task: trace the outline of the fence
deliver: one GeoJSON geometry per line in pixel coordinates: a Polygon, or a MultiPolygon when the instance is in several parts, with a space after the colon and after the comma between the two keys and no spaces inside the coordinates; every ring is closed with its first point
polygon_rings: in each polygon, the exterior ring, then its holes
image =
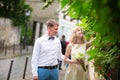
{"type": "Polygon", "coordinates": [[[32,53],[33,47],[32,45],[26,45],[25,49],[24,47],[23,49],[23,44],[18,44],[20,45],[13,44],[15,45],[9,46],[5,45],[7,46],[1,46],[0,49],[0,58],[7,57],[12,57],[13,56],[27,54],[32,53]]]}

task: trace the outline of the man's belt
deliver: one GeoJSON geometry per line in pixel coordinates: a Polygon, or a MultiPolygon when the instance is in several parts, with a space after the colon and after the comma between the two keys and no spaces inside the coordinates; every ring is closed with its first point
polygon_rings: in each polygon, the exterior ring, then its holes
{"type": "Polygon", "coordinates": [[[49,69],[55,69],[59,66],[57,65],[53,65],[55,66],[38,66],[38,68],[42,68],[49,69]]]}

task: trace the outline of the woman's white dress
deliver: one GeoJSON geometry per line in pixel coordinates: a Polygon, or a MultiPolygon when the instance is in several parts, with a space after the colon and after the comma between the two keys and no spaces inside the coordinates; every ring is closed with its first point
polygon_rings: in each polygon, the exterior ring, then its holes
{"type": "MultiPolygon", "coordinates": [[[[85,72],[81,66],[82,65],[74,64],[69,64],[68,68],[66,70],[65,76],[65,80],[88,80],[88,70],[85,72]]],[[[75,44],[75,45],[71,47],[71,59],[74,59],[74,55],[79,52],[79,53],[84,54],[86,53],[86,44],[85,43],[83,44],[75,44]]]]}

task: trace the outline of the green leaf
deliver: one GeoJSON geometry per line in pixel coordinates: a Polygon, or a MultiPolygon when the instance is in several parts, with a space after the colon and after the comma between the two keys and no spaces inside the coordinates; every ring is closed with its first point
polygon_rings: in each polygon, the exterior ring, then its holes
{"type": "Polygon", "coordinates": [[[71,1],[69,0],[60,0],[60,7],[63,8],[71,1]]]}

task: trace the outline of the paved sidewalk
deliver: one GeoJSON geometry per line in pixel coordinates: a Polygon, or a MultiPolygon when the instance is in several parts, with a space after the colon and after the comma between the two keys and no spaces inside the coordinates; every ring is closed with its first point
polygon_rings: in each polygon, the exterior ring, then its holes
{"type": "MultiPolygon", "coordinates": [[[[30,65],[31,61],[31,55],[26,55],[22,56],[19,56],[5,59],[1,60],[0,61],[0,80],[7,80],[7,78],[10,66],[11,60],[15,61],[13,63],[13,64],[11,72],[10,79],[8,80],[33,80],[31,70],[31,63],[30,65]],[[24,68],[25,66],[26,57],[28,57],[27,69],[26,70],[25,79],[23,79],[24,68]]],[[[60,79],[58,80],[64,80],[64,76],[65,70],[59,70],[60,72],[60,79]]]]}
{"type": "MultiPolygon", "coordinates": [[[[28,73],[30,72],[26,73],[25,79],[23,79],[21,75],[19,78],[17,77],[13,79],[10,80],[33,80],[32,75],[32,73],[28,73]]],[[[65,70],[60,70],[59,76],[59,80],[64,80],[65,72],[65,70]]]]}
{"type": "MultiPolygon", "coordinates": [[[[0,52],[0,80],[7,80],[8,73],[10,65],[11,60],[14,60],[13,67],[11,72],[10,79],[8,80],[33,80],[31,70],[31,59],[32,51],[32,47],[30,47],[27,49],[22,50],[22,52],[21,54],[19,49],[16,49],[15,53],[13,55],[13,51],[12,49],[8,51],[6,55],[5,56],[5,52],[3,51],[0,52]],[[26,57],[28,57],[28,61],[27,68],[26,72],[25,79],[23,79],[23,74],[25,65],[26,57]]],[[[103,79],[94,79],[94,76],[91,74],[94,74],[94,68],[92,68],[91,70],[90,68],[90,72],[89,74],[91,78],[91,80],[105,80],[103,79]]],[[[60,75],[59,79],[60,78],[59,80],[64,80],[65,73],[65,69],[61,70],[60,71],[60,75]]]]}
{"type": "MultiPolygon", "coordinates": [[[[14,61],[13,64],[10,76],[10,79],[8,80],[33,80],[31,70],[31,59],[32,51],[31,46],[28,50],[30,51],[24,50],[23,49],[21,54],[19,50],[14,52],[16,52],[15,54],[11,53],[13,52],[12,50],[8,52],[6,56],[5,57],[5,52],[3,51],[0,52],[0,80],[7,80],[9,70],[11,61],[12,59],[14,61]],[[26,70],[25,79],[23,79],[23,75],[24,71],[25,63],[27,56],[28,58],[27,69],[26,70]]],[[[58,70],[60,71],[60,75],[59,80],[64,80],[64,76],[65,70],[58,70]]]]}
{"type": "MultiPolygon", "coordinates": [[[[0,80],[7,80],[7,77],[10,65],[11,60],[14,60],[13,67],[11,72],[10,79],[8,80],[33,80],[31,70],[31,62],[32,48],[30,45],[28,48],[21,51],[19,50],[21,49],[16,47],[15,49],[15,53],[13,55],[13,49],[7,50],[7,54],[5,56],[5,52],[4,50],[0,51],[0,80]],[[28,61],[27,68],[26,72],[25,79],[23,79],[23,74],[25,65],[26,57],[28,57],[28,61]]],[[[65,69],[61,70],[60,71],[60,79],[58,80],[64,80],[65,73],[65,69]]],[[[94,74],[94,68],[93,68],[89,70],[91,71],[90,72],[89,74],[92,80],[98,80],[93,78],[95,77],[91,74],[94,74]]],[[[101,80],[103,80],[102,78],[101,80]]]]}

